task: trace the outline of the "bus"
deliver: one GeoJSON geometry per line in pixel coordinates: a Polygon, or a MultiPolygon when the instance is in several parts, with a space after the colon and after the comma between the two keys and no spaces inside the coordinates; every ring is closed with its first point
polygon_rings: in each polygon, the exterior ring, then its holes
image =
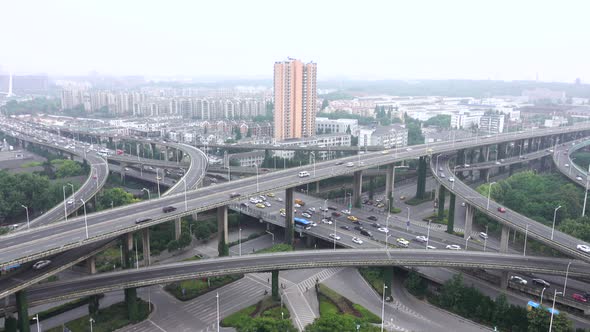
{"type": "MultiPolygon", "coordinates": [[[[540,306],[540,304],[533,301],[528,301],[527,306],[527,310],[530,311],[534,308],[535,309],[539,308],[540,306]]],[[[556,315],[559,315],[559,310],[550,308],[551,307],[542,307],[550,313],[552,313],[556,315]]]]}
{"type": "Polygon", "coordinates": [[[312,222],[306,219],[302,218],[294,218],[295,227],[296,226],[298,226],[303,228],[307,230],[311,228],[312,222]]]}

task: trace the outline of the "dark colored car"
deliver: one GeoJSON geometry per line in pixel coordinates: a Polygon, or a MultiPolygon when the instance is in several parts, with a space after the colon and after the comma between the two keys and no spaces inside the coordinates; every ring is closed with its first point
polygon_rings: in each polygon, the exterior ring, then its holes
{"type": "Polygon", "coordinates": [[[338,212],[332,212],[332,216],[337,217],[341,216],[342,215],[338,212]]]}
{"type": "Polygon", "coordinates": [[[362,226],[358,225],[354,227],[355,230],[362,231],[364,228],[362,226]]]}
{"type": "Polygon", "coordinates": [[[378,218],[372,215],[367,218],[368,219],[373,221],[377,221],[378,219],[378,218]]]}
{"type": "Polygon", "coordinates": [[[340,226],[340,228],[346,230],[350,230],[349,226],[343,225],[345,226],[340,226]]]}
{"type": "Polygon", "coordinates": [[[141,217],[136,219],[135,223],[138,224],[150,221],[152,220],[152,218],[146,217],[141,217]]]}
{"type": "Polygon", "coordinates": [[[163,207],[163,209],[162,209],[164,213],[167,213],[177,210],[177,208],[173,206],[165,206],[167,207],[163,207]]]}
{"type": "Polygon", "coordinates": [[[230,195],[230,198],[240,197],[241,195],[241,194],[236,192],[232,192],[230,195]]]}
{"type": "Polygon", "coordinates": [[[372,236],[371,232],[364,229],[363,229],[360,231],[361,235],[366,235],[364,236],[372,237],[372,236]]]}
{"type": "Polygon", "coordinates": [[[550,287],[551,285],[550,283],[542,279],[538,278],[531,279],[533,284],[545,287],[550,287]]]}
{"type": "Polygon", "coordinates": [[[331,210],[337,210],[337,208],[333,206],[328,206],[328,209],[331,210]]]}
{"type": "Polygon", "coordinates": [[[375,228],[379,228],[382,226],[380,224],[376,223],[372,223],[371,226],[375,228]]]}

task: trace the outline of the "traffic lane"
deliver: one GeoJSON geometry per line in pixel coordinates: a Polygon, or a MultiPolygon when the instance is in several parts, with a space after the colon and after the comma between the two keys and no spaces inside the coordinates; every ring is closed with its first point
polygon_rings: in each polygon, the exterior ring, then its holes
{"type": "MultiPolygon", "coordinates": [[[[469,197],[466,200],[474,201],[478,203],[480,210],[484,206],[483,211],[489,213],[498,220],[509,220],[512,224],[517,225],[524,229],[528,227],[529,236],[538,236],[542,238],[544,242],[552,243],[551,242],[564,244],[570,249],[577,253],[581,257],[589,256],[576,249],[577,244],[586,243],[576,239],[557,230],[554,231],[554,240],[551,240],[551,228],[506,208],[504,213],[498,211],[498,208],[505,207],[490,199],[490,206],[489,210],[485,209],[487,202],[487,197],[485,197],[462,182],[463,181],[456,180],[454,185],[447,185],[451,190],[456,192],[463,197],[469,197]]],[[[447,160],[445,160],[445,169],[450,172],[450,167],[447,160]]],[[[441,182],[446,183],[443,179],[441,182]]]]}
{"type": "MultiPolygon", "coordinates": [[[[432,147],[436,146],[438,144],[432,144],[429,146],[419,146],[412,150],[409,147],[406,152],[400,152],[394,151],[391,156],[392,151],[385,151],[385,153],[365,154],[363,158],[364,160],[373,164],[383,164],[390,163],[398,159],[406,159],[426,153],[432,153],[433,151],[432,147]]],[[[319,175],[318,178],[334,176],[339,174],[346,173],[367,168],[367,165],[334,172],[334,167],[330,162],[320,163],[319,175]]],[[[284,172],[279,171],[263,176],[263,180],[270,179],[274,176],[282,176],[284,172]]],[[[472,142],[463,142],[459,141],[451,148],[454,149],[460,148],[464,145],[468,146],[472,142]]],[[[285,185],[284,181],[289,178],[286,175],[282,182],[275,183],[272,187],[284,187],[285,185]]],[[[307,183],[300,179],[295,180],[290,185],[296,185],[297,183],[302,184],[307,183]]],[[[440,151],[451,150],[447,145],[446,149],[442,146],[440,151]]],[[[303,169],[307,169],[311,171],[311,167],[307,166],[303,169]]],[[[353,160],[356,158],[352,157],[348,157],[348,159],[353,160]]],[[[317,179],[314,172],[314,181],[317,179]]],[[[304,180],[309,182],[309,179],[304,180]]],[[[555,132],[550,130],[549,132],[555,132]]],[[[543,133],[546,134],[545,130],[543,133]]]]}
{"type": "MultiPolygon", "coordinates": [[[[73,280],[63,281],[35,286],[29,289],[29,298],[33,301],[40,298],[50,298],[65,294],[72,294],[87,290],[104,291],[104,287],[115,285],[119,287],[129,287],[131,283],[139,282],[144,285],[170,281],[170,276],[177,276],[181,279],[189,279],[207,273],[235,273],[240,269],[264,271],[271,269],[294,269],[327,266],[384,266],[388,265],[423,266],[433,265],[458,267],[463,266],[479,266],[489,269],[501,268],[507,266],[516,271],[531,269],[551,271],[560,275],[567,264],[560,259],[544,257],[524,257],[517,255],[509,255],[475,252],[434,250],[430,251],[407,249],[373,250],[375,249],[353,250],[341,250],[302,251],[283,253],[249,255],[200,260],[201,261],[176,263],[95,275],[73,280]]],[[[590,271],[590,265],[577,261],[570,266],[570,276],[587,276],[590,271]]]]}

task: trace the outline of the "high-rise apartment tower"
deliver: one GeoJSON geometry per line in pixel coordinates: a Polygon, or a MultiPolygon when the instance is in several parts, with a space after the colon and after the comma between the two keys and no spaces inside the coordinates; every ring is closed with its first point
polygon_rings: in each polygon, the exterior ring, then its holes
{"type": "Polygon", "coordinates": [[[274,67],[274,138],[278,141],[293,138],[309,137],[315,135],[315,121],[317,106],[317,89],[316,85],[317,69],[317,64],[312,62],[304,64],[299,60],[289,58],[287,61],[275,62],[274,67]]]}

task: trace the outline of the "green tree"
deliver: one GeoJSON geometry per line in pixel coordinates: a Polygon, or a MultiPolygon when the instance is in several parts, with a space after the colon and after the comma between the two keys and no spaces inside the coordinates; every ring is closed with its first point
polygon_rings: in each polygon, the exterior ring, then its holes
{"type": "Polygon", "coordinates": [[[325,99],[322,101],[321,110],[322,111],[329,106],[329,100],[327,99],[325,99]]]}
{"type": "Polygon", "coordinates": [[[111,208],[111,202],[113,207],[121,206],[130,204],[140,201],[134,198],[132,194],[127,192],[121,188],[111,188],[109,189],[104,189],[98,196],[97,206],[98,210],[102,210],[106,209],[111,208]]]}
{"type": "Polygon", "coordinates": [[[440,114],[433,117],[424,122],[424,126],[426,127],[431,126],[436,126],[442,128],[450,128],[451,124],[451,115],[444,115],[440,114]]]}
{"type": "Polygon", "coordinates": [[[195,234],[196,238],[200,240],[209,239],[211,235],[211,231],[209,227],[209,226],[204,223],[198,223],[195,230],[195,234]]]}
{"type": "Polygon", "coordinates": [[[80,164],[77,162],[70,160],[64,160],[59,163],[56,171],[55,174],[57,178],[61,178],[66,177],[75,176],[83,174],[83,170],[80,164]]]}
{"type": "MultiPolygon", "coordinates": [[[[550,322],[550,318],[551,314],[547,311],[545,307],[539,307],[541,308],[534,309],[529,312],[527,316],[528,322],[528,331],[531,332],[544,331],[548,330],[550,322]]],[[[566,313],[561,313],[558,315],[554,315],[552,327],[552,331],[557,332],[569,332],[572,328],[572,323],[567,317],[566,313]]]]}
{"type": "Polygon", "coordinates": [[[357,324],[360,325],[359,330],[365,332],[376,332],[381,330],[377,327],[350,315],[328,314],[323,314],[312,323],[306,326],[304,332],[328,332],[351,331],[357,331],[357,324]]]}

